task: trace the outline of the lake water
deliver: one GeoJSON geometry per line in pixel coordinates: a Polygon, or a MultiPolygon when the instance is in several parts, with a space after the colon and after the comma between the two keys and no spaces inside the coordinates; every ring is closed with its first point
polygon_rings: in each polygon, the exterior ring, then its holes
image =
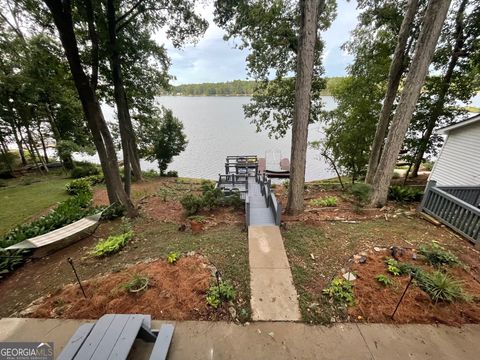
{"type": "MultiPolygon", "coordinates": [[[[243,105],[249,102],[250,97],[199,97],[165,96],[158,99],[159,104],[171,109],[174,115],[182,121],[189,142],[185,151],[174,159],[168,169],[178,171],[179,176],[200,178],[217,179],[219,173],[223,173],[226,155],[239,155],[246,154],[264,157],[266,152],[271,151],[281,152],[282,157],[290,158],[291,132],[281,139],[270,139],[265,132],[257,133],[255,127],[243,115],[243,105]]],[[[331,172],[315,151],[309,148],[307,158],[306,179],[311,180],[333,176],[331,172]]],[[[320,125],[311,125],[309,131],[309,140],[319,140],[322,136],[320,125]]],[[[333,98],[325,96],[324,101],[326,109],[332,109],[335,105],[333,98]]],[[[156,169],[156,165],[142,160],[142,167],[146,169],[156,169]]]]}
{"type": "MultiPolygon", "coordinates": [[[[158,99],[159,104],[171,109],[176,117],[183,122],[186,134],[189,142],[185,151],[175,158],[168,168],[178,172],[179,176],[212,179],[217,179],[219,173],[224,173],[224,166],[226,155],[257,155],[264,158],[266,152],[277,151],[281,152],[282,157],[290,158],[291,132],[281,139],[269,138],[265,132],[257,133],[255,127],[243,115],[243,105],[249,102],[250,97],[204,97],[165,96],[158,99]]],[[[306,181],[335,176],[329,167],[316,151],[308,148],[306,170],[306,181]]],[[[314,124],[309,127],[309,141],[320,140],[322,136],[321,124],[314,124]]],[[[323,98],[325,109],[329,110],[335,108],[335,103],[332,97],[327,96],[323,98]]],[[[104,106],[103,110],[108,121],[114,121],[114,113],[111,107],[104,106]]],[[[154,169],[158,171],[156,163],[142,160],[141,165],[144,170],[154,169]]],[[[480,106],[480,96],[478,95],[472,99],[472,106],[480,106]]],[[[85,159],[98,162],[98,158],[81,156],[85,159]]]]}

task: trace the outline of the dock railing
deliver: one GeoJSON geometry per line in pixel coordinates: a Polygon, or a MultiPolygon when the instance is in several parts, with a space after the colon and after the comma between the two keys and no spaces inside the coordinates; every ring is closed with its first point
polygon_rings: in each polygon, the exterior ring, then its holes
{"type": "Polygon", "coordinates": [[[267,207],[271,209],[276,225],[279,226],[281,222],[281,206],[279,202],[278,202],[274,193],[271,186],[271,180],[266,177],[265,174],[257,174],[256,180],[260,185],[261,192],[265,199],[267,207]]]}
{"type": "Polygon", "coordinates": [[[436,181],[429,181],[425,190],[424,196],[418,209],[433,217],[459,233],[477,245],[480,245],[480,218],[479,199],[480,187],[450,187],[446,186],[436,187],[436,181]]]}

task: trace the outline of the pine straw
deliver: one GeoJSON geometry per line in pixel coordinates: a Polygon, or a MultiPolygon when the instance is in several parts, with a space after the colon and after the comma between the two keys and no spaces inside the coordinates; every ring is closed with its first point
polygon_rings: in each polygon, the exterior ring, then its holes
{"type": "Polygon", "coordinates": [[[84,298],[78,284],[71,284],[49,296],[40,304],[30,316],[32,317],[49,318],[53,317],[79,319],[96,319],[107,313],[131,313],[150,314],[155,319],[182,320],[191,319],[203,320],[221,317],[222,311],[215,311],[206,304],[205,295],[210,286],[212,278],[211,271],[204,259],[198,256],[188,256],[180,259],[175,265],[169,264],[163,260],[133,265],[122,271],[89,280],[83,283],[88,299],[84,298]],[[147,290],[134,294],[129,292],[122,285],[130,281],[135,274],[140,274],[149,278],[149,285],[147,290]]]}

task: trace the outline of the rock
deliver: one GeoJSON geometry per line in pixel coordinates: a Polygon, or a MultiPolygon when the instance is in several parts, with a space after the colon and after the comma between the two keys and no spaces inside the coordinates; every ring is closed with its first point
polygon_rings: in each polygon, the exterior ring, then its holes
{"type": "Polygon", "coordinates": [[[315,260],[315,255],[314,257],[313,253],[311,253],[310,256],[312,260],[315,260]]]}
{"type": "Polygon", "coordinates": [[[343,278],[345,278],[347,280],[352,281],[356,280],[356,277],[353,273],[349,272],[348,272],[343,274],[343,278]]]}
{"type": "Polygon", "coordinates": [[[417,254],[414,252],[413,251],[412,258],[414,260],[418,259],[417,258],[417,254]]]}
{"type": "Polygon", "coordinates": [[[263,332],[259,329],[257,329],[258,334],[261,334],[263,332]]]}
{"type": "Polygon", "coordinates": [[[309,308],[313,309],[318,307],[319,305],[320,307],[320,304],[316,302],[312,303],[309,305],[309,308]]]}
{"type": "Polygon", "coordinates": [[[229,307],[228,309],[230,314],[233,320],[234,319],[235,319],[237,315],[236,311],[234,307],[229,307]]]}
{"type": "Polygon", "coordinates": [[[362,263],[366,263],[367,259],[366,256],[361,256],[360,260],[359,258],[359,263],[364,264],[362,263]]]}
{"type": "Polygon", "coordinates": [[[274,338],[274,332],[269,332],[268,335],[273,338],[274,338]]]}
{"type": "Polygon", "coordinates": [[[378,252],[386,250],[385,248],[375,246],[374,249],[374,251],[378,252]]]}

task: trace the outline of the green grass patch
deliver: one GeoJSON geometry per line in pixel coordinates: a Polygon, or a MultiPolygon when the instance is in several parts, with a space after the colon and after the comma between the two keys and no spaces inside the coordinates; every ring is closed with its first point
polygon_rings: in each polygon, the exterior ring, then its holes
{"type": "Polygon", "coordinates": [[[66,177],[58,175],[39,176],[37,177],[25,177],[16,179],[6,180],[7,187],[0,187],[0,201],[2,205],[2,210],[0,213],[0,236],[4,235],[7,231],[20,224],[25,223],[45,212],[45,210],[66,199],[69,197],[65,189],[65,184],[70,181],[66,177]],[[28,182],[24,179],[32,180],[31,184],[25,185],[28,182]]]}

